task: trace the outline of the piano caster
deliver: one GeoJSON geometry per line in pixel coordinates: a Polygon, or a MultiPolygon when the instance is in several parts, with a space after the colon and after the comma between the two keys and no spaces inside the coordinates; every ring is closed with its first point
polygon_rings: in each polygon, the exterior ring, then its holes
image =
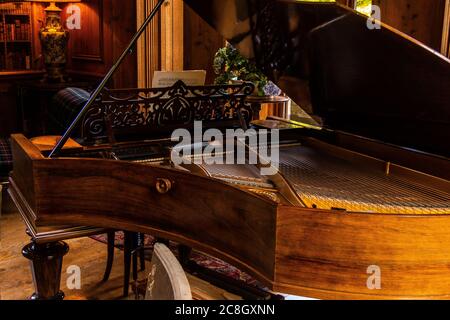
{"type": "Polygon", "coordinates": [[[22,253],[24,257],[30,260],[33,277],[34,286],[36,291],[30,298],[32,300],[63,300],[65,295],[60,289],[60,283],[63,257],[66,255],[69,249],[68,245],[64,242],[55,242],[43,244],[38,244],[35,242],[31,242],[22,249],[22,253]]]}

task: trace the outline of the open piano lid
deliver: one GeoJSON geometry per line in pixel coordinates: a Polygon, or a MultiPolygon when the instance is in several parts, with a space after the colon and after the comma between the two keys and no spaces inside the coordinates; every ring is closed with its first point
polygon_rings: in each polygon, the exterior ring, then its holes
{"type": "Polygon", "coordinates": [[[450,61],[427,47],[385,24],[381,29],[369,29],[367,18],[350,9],[335,3],[316,3],[296,1],[258,0],[185,0],[185,2],[219,32],[246,57],[255,61],[259,68],[277,84],[308,113],[321,117],[326,127],[344,131],[391,143],[448,157],[450,153],[450,61]]]}

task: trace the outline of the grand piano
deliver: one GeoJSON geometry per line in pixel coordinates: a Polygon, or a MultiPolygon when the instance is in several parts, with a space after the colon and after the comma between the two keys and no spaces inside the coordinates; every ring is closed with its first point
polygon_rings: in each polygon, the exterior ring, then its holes
{"type": "MultiPolygon", "coordinates": [[[[68,248],[55,237],[46,237],[36,230],[69,225],[89,233],[92,228],[109,228],[147,233],[175,241],[222,259],[247,272],[273,291],[318,298],[369,299],[393,299],[450,298],[450,147],[450,61],[417,41],[382,23],[380,29],[367,27],[372,21],[350,9],[335,3],[309,3],[300,1],[252,0],[185,0],[188,4],[245,56],[253,61],[311,116],[293,114],[289,119],[271,118],[251,124],[256,130],[271,129],[279,135],[279,156],[272,175],[261,175],[263,163],[227,165],[194,161],[188,165],[174,165],[169,159],[175,143],[144,137],[93,145],[67,144],[55,153],[39,148],[23,135],[14,135],[12,141],[14,164],[9,191],[26,222],[33,239],[23,252],[31,259],[38,298],[60,297],[59,280],[62,257],[68,248]],[[133,153],[136,149],[153,151],[134,158],[133,153]],[[54,257],[57,262],[49,265],[45,257],[54,257]]],[[[218,141],[204,141],[200,148],[205,148],[218,141]]],[[[247,153],[259,151],[248,148],[247,153]]]]}

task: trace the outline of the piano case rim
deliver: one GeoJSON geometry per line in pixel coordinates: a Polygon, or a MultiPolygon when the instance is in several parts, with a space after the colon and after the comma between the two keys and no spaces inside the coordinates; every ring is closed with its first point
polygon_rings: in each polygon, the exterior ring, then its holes
{"type": "MultiPolygon", "coordinates": [[[[101,227],[115,227],[131,231],[148,232],[189,245],[218,257],[247,271],[273,290],[319,298],[344,299],[357,299],[408,298],[412,299],[435,298],[448,298],[450,294],[450,252],[445,253],[450,243],[450,215],[429,216],[364,214],[302,208],[277,204],[265,198],[212,179],[169,169],[155,168],[132,163],[103,160],[52,159],[44,158],[34,146],[22,135],[14,135],[13,140],[13,150],[17,165],[11,177],[12,187],[21,192],[25,182],[17,172],[27,172],[33,179],[33,191],[24,197],[37,216],[37,224],[69,224],[82,219],[83,224],[101,227]],[[229,201],[222,210],[222,214],[229,208],[238,213],[233,219],[246,222],[240,225],[228,225],[228,241],[219,246],[209,237],[221,229],[205,222],[205,211],[201,211],[193,223],[198,233],[187,234],[174,225],[164,227],[142,217],[138,220],[135,215],[115,216],[113,212],[98,213],[95,208],[63,213],[47,212],[48,208],[59,209],[46,198],[58,196],[58,192],[67,193],[64,181],[54,182],[63,174],[81,181],[83,174],[80,168],[93,165],[97,167],[107,164],[118,167],[125,172],[136,170],[140,173],[151,171],[150,176],[156,177],[163,174],[165,178],[173,179],[177,188],[187,181],[195,185],[203,184],[202,190],[219,190],[237,197],[229,201]],[[355,277],[355,268],[378,258],[388,263],[381,291],[369,290],[364,279],[369,276],[362,268],[355,277]],[[366,230],[376,231],[381,240],[374,241],[366,230]],[[243,241],[242,234],[259,236],[258,240],[251,236],[253,241],[243,241]],[[318,272],[324,265],[333,268],[332,273],[318,272]],[[408,286],[411,281],[424,285],[426,289],[408,286]],[[262,219],[266,219],[264,227],[260,225],[262,219]],[[260,228],[256,233],[250,227],[260,228]],[[211,232],[203,232],[206,226],[211,232]],[[325,238],[323,232],[331,232],[325,238]],[[16,159],[20,155],[26,159],[16,159]],[[340,248],[334,251],[329,248],[340,248]]],[[[165,209],[157,213],[161,219],[171,211],[192,212],[189,204],[184,201],[178,210],[165,209]]],[[[211,214],[221,214],[212,207],[222,201],[204,202],[211,214]]],[[[159,194],[153,189],[153,201],[169,196],[159,194]]],[[[90,202],[77,197],[76,202],[90,202]]],[[[164,200],[155,207],[163,208],[164,200]]],[[[60,203],[59,208],[63,207],[65,203],[60,203]]],[[[201,201],[195,199],[197,206],[201,201]]]]}

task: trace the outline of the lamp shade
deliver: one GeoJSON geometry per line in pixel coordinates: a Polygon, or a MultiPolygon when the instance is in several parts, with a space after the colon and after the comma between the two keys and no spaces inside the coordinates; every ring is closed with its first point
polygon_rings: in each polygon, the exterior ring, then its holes
{"type": "Polygon", "coordinates": [[[52,3],[73,3],[80,2],[83,0],[0,0],[0,4],[5,3],[14,3],[33,2],[52,3]]]}
{"type": "Polygon", "coordinates": [[[81,2],[81,0],[26,0],[23,2],[34,2],[49,3],[49,7],[46,8],[45,11],[61,11],[56,5],[56,3],[68,3],[81,2]]]}
{"type": "Polygon", "coordinates": [[[81,0],[23,0],[19,2],[38,2],[55,3],[68,3],[81,2],[81,0]]]}

